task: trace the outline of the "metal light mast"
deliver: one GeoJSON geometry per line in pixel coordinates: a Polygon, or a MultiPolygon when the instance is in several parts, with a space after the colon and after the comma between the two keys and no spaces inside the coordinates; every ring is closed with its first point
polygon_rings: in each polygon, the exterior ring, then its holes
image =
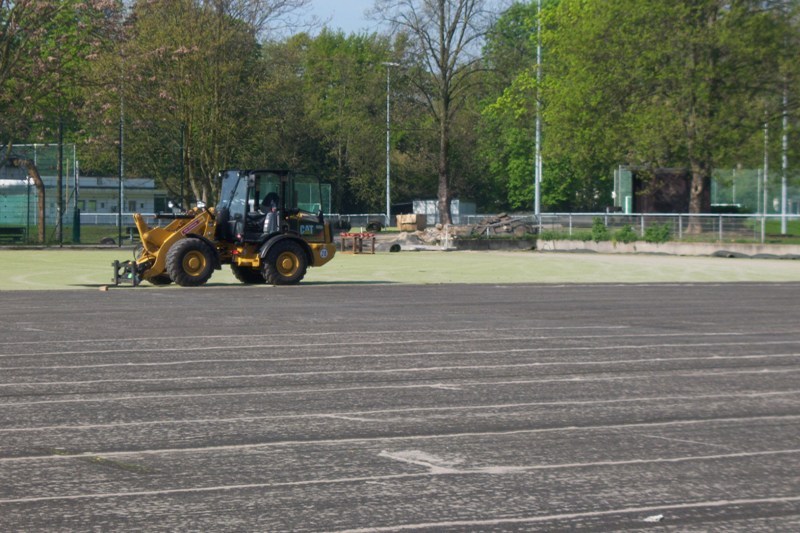
{"type": "Polygon", "coordinates": [[[399,66],[399,63],[387,62],[382,63],[386,68],[386,225],[387,227],[391,225],[390,214],[390,201],[391,196],[390,191],[390,75],[391,67],[399,66]]]}
{"type": "Polygon", "coordinates": [[[541,192],[542,170],[541,141],[541,101],[540,97],[541,71],[541,5],[541,0],[537,0],[537,78],[536,101],[535,145],[535,192],[534,213],[536,217],[537,224],[541,226],[541,192]]]}

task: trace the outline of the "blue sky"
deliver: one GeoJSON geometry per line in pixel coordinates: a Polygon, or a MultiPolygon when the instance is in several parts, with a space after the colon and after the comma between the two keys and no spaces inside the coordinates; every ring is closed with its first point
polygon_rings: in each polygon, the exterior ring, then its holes
{"type": "Polygon", "coordinates": [[[312,0],[310,13],[320,19],[327,22],[328,26],[332,28],[340,28],[346,33],[366,31],[374,31],[377,27],[377,23],[369,20],[364,16],[364,12],[374,6],[374,0],[312,0]]]}

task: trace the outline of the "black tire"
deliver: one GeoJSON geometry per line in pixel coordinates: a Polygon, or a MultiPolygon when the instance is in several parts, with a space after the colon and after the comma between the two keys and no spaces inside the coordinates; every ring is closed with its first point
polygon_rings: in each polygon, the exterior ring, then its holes
{"type": "Polygon", "coordinates": [[[236,279],[245,284],[263,284],[267,282],[261,271],[258,269],[243,267],[233,264],[231,264],[231,269],[236,279]]]}
{"type": "Polygon", "coordinates": [[[262,267],[263,276],[267,283],[274,285],[291,285],[299,283],[305,275],[308,261],[305,252],[299,244],[290,240],[282,240],[275,244],[269,251],[262,267]]]}
{"type": "Polygon", "coordinates": [[[166,270],[172,280],[180,286],[198,286],[206,283],[211,276],[214,268],[213,257],[213,252],[207,244],[198,238],[186,238],[174,244],[168,252],[166,260],[166,270]]]}
{"type": "Polygon", "coordinates": [[[168,274],[165,273],[148,279],[146,280],[153,285],[159,286],[163,286],[168,285],[172,283],[172,279],[170,278],[168,274]]]}

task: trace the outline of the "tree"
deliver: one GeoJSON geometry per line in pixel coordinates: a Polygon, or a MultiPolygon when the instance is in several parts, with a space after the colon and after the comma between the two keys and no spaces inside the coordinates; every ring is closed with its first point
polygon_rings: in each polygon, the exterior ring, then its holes
{"type": "Polygon", "coordinates": [[[536,93],[536,69],[535,39],[537,8],[535,3],[524,4],[515,3],[501,15],[488,32],[484,51],[486,63],[491,73],[493,93],[482,109],[481,133],[481,152],[489,163],[489,174],[494,194],[491,203],[496,210],[531,208],[533,198],[533,177],[534,129],[536,93]]]}
{"type": "Polygon", "coordinates": [[[66,118],[68,123],[75,124],[75,114],[81,107],[83,95],[81,89],[85,84],[84,75],[88,65],[107,41],[109,27],[117,7],[113,0],[0,0],[0,141],[6,144],[29,139],[34,135],[52,133],[59,121],[57,117],[66,118]]]}
{"type": "Polygon", "coordinates": [[[451,130],[455,117],[464,106],[474,77],[479,71],[480,58],[478,54],[480,41],[488,28],[490,15],[483,0],[376,0],[377,12],[398,31],[407,32],[412,46],[412,63],[419,65],[416,75],[415,84],[438,128],[438,209],[441,222],[448,225],[452,222],[450,210],[451,196],[451,130]]]}
{"type": "MultiPolygon", "coordinates": [[[[531,210],[534,199],[534,167],[536,104],[538,87],[536,57],[538,7],[536,3],[515,3],[502,13],[487,35],[487,41],[484,51],[486,63],[491,73],[492,96],[487,99],[482,111],[481,153],[488,164],[493,193],[492,202],[495,210],[516,209],[531,210]]],[[[575,151],[545,156],[542,189],[542,204],[552,210],[598,210],[603,204],[604,177],[611,163],[597,154],[584,158],[576,157],[575,151]]],[[[544,10],[553,9],[558,0],[545,0],[542,4],[544,10]]],[[[545,55],[544,70],[546,77],[549,61],[545,55]]],[[[543,140],[548,141],[549,128],[545,128],[543,140]]]]}
{"type": "Polygon", "coordinates": [[[260,58],[263,46],[258,39],[268,37],[269,25],[298,7],[307,4],[307,0],[140,0],[133,4],[117,49],[106,56],[97,74],[109,80],[104,94],[95,99],[95,108],[106,127],[103,136],[95,139],[97,146],[113,146],[116,142],[115,124],[124,116],[125,130],[137,133],[125,136],[125,165],[127,174],[152,176],[176,198],[182,190],[185,196],[181,201],[185,206],[190,198],[212,203],[217,195],[217,173],[225,168],[246,166],[264,160],[264,140],[259,138],[266,111],[254,104],[262,100],[260,92],[267,72],[260,58]]]}
{"type": "Polygon", "coordinates": [[[777,46],[774,20],[760,1],[692,0],[665,2],[658,0],[612,0],[601,3],[565,0],[549,11],[545,39],[549,61],[545,91],[545,119],[550,132],[545,145],[550,156],[577,158],[584,161],[623,161],[647,167],[683,166],[691,172],[690,212],[700,213],[708,210],[710,181],[713,169],[720,160],[743,145],[763,120],[764,110],[751,105],[775,83],[777,46]]]}
{"type": "Polygon", "coordinates": [[[325,175],[337,185],[334,204],[338,208],[359,208],[367,212],[380,211],[384,188],[381,173],[375,170],[383,167],[384,145],[382,141],[384,133],[385,72],[381,63],[392,55],[391,44],[387,38],[374,35],[364,35],[335,33],[325,30],[310,42],[306,54],[304,82],[306,93],[306,112],[309,119],[315,123],[329,166],[325,175]]]}

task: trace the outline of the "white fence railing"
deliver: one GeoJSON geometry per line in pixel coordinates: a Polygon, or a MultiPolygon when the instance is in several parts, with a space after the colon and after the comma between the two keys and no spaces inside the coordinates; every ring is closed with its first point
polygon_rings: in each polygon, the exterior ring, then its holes
{"type": "MultiPolygon", "coordinates": [[[[538,227],[540,233],[547,232],[553,236],[563,236],[569,238],[584,236],[591,230],[595,220],[599,218],[611,234],[628,226],[640,237],[644,238],[648,229],[656,225],[668,227],[670,240],[703,240],[730,241],[743,240],[763,242],[769,237],[777,235],[780,231],[783,215],[769,214],[638,214],[605,213],[548,213],[540,215],[539,220],[533,215],[521,215],[512,217],[525,220],[538,227]]],[[[476,224],[487,215],[465,216],[467,224],[476,224]]],[[[786,215],[787,223],[800,220],[799,215],[786,215]]],[[[794,225],[794,234],[800,236],[800,228],[794,225]]]]}
{"type": "MultiPolygon", "coordinates": [[[[544,213],[538,218],[532,214],[511,215],[515,219],[524,220],[539,228],[539,233],[546,232],[553,235],[571,238],[585,236],[598,217],[612,234],[628,226],[643,239],[649,227],[656,225],[668,226],[671,240],[703,240],[730,241],[742,240],[762,242],[780,232],[782,215],[772,214],[632,214],[610,213],[544,213]]],[[[386,226],[386,215],[381,213],[363,214],[327,214],[327,219],[335,224],[339,223],[354,229],[366,230],[370,224],[377,222],[386,226]]],[[[116,213],[81,213],[81,224],[116,226],[120,220],[116,213]]],[[[494,215],[460,215],[460,226],[475,225],[494,215]]],[[[800,215],[786,215],[790,233],[800,235],[800,215]]],[[[122,213],[122,227],[134,226],[132,213],[122,213]]],[[[151,224],[155,222],[155,213],[144,213],[144,218],[151,224]]]]}
{"type": "MultiPolygon", "coordinates": [[[[92,225],[117,226],[119,222],[119,215],[116,213],[87,213],[81,212],[80,215],[81,225],[92,225]]],[[[128,226],[134,226],[133,213],[122,213],[121,221],[123,227],[128,226]]],[[[153,213],[142,213],[142,216],[149,222],[154,221],[157,216],[153,213]]]]}

